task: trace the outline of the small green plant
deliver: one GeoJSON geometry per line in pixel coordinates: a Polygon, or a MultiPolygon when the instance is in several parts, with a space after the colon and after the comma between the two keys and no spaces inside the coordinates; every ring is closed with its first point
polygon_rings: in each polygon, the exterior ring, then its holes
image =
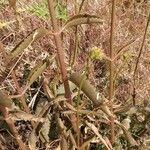
{"type": "Polygon", "coordinates": [[[103,50],[97,47],[93,47],[92,49],[91,47],[90,54],[90,59],[93,60],[102,60],[104,57],[104,52],[102,51],[103,50]]]}
{"type": "Polygon", "coordinates": [[[33,4],[27,9],[29,13],[30,13],[38,17],[43,17],[41,18],[46,17],[50,16],[49,15],[49,14],[47,6],[47,2],[45,0],[40,3],[37,3],[33,4]]]}
{"type": "Polygon", "coordinates": [[[68,17],[67,16],[67,11],[66,6],[62,6],[59,2],[58,0],[56,7],[56,16],[57,18],[63,20],[61,21],[66,21],[68,17]]]}

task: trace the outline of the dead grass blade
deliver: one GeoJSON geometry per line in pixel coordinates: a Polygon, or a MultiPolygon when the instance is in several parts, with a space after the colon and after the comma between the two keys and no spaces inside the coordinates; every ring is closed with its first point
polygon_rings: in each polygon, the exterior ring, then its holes
{"type": "MultiPolygon", "coordinates": [[[[95,125],[86,121],[85,120],[86,125],[90,128],[91,128],[91,129],[95,134],[95,135],[99,136],[98,137],[101,141],[106,147],[108,150],[111,150],[113,148],[110,148],[104,138],[100,135],[98,130],[95,126],[95,125]]],[[[111,145],[111,147],[112,147],[112,146],[111,145]]]]}

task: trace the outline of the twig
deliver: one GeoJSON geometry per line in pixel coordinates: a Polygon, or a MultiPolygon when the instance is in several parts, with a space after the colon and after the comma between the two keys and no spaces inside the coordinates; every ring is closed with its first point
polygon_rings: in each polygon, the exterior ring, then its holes
{"type": "MultiPolygon", "coordinates": [[[[113,59],[114,57],[114,52],[113,47],[114,41],[115,25],[115,12],[116,0],[112,0],[112,6],[111,21],[111,29],[110,33],[111,31],[110,36],[110,59],[113,59]]],[[[113,113],[113,104],[114,88],[114,80],[113,82],[114,76],[114,61],[110,61],[110,77],[109,82],[110,80],[109,86],[110,90],[109,88],[109,98],[111,106],[111,110],[113,113]]],[[[115,139],[114,126],[114,118],[112,117],[110,118],[111,122],[111,143],[113,144],[115,139]]]]}
{"type": "Polygon", "coordinates": [[[135,105],[135,102],[136,90],[135,86],[136,82],[136,75],[138,66],[141,56],[141,55],[143,51],[144,43],[145,43],[146,35],[147,33],[150,20],[150,11],[148,17],[148,18],[145,30],[143,37],[143,38],[139,52],[136,62],[136,63],[133,75],[133,95],[132,93],[133,101],[133,105],[135,105]]]}
{"type": "MultiPolygon", "coordinates": [[[[71,94],[69,85],[68,80],[66,68],[64,60],[64,53],[62,47],[62,45],[61,36],[56,34],[57,35],[54,35],[56,45],[57,49],[58,61],[59,59],[60,66],[62,77],[64,83],[65,93],[65,97],[69,100],[67,101],[71,101],[69,102],[72,103],[71,100],[71,94]]],[[[58,26],[56,17],[54,8],[54,4],[53,0],[48,0],[48,5],[49,11],[51,18],[53,28],[54,32],[59,32],[59,26],[58,26]]]]}
{"type": "MultiPolygon", "coordinates": [[[[67,100],[70,104],[72,104],[71,95],[71,93],[69,85],[67,73],[66,66],[64,60],[64,53],[62,48],[62,44],[61,35],[57,34],[55,34],[54,37],[56,45],[58,58],[60,64],[60,68],[62,76],[63,82],[64,82],[65,96],[67,100]]],[[[55,12],[54,8],[54,4],[53,0],[47,0],[48,2],[49,13],[50,13],[52,24],[54,32],[59,32],[59,26],[58,26],[55,12]]],[[[77,128],[75,123],[76,121],[76,116],[74,115],[69,116],[71,117],[71,122],[73,127],[76,132],[77,130],[77,128]]]]}

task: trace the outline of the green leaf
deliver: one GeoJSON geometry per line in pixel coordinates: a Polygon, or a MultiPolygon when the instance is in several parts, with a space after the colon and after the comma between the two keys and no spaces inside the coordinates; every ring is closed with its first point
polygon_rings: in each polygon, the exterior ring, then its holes
{"type": "Polygon", "coordinates": [[[47,2],[45,1],[41,1],[43,2],[36,4],[38,3],[33,3],[33,6],[32,4],[28,10],[30,14],[31,13],[36,16],[39,17],[47,17],[49,14],[47,6],[47,2]]]}
{"type": "Polygon", "coordinates": [[[65,6],[62,6],[58,3],[56,7],[56,16],[57,18],[62,20],[65,21],[67,20],[67,10],[65,6]]]}

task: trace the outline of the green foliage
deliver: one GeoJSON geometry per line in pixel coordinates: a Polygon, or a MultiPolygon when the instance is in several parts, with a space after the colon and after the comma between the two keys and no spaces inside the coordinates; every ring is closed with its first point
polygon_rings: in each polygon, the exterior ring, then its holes
{"type": "Polygon", "coordinates": [[[96,59],[101,60],[102,60],[104,56],[104,55],[103,51],[99,48],[97,47],[93,47],[92,49],[91,47],[90,55],[90,59],[93,60],[98,60],[96,59]]]}
{"type": "Polygon", "coordinates": [[[57,1],[56,10],[56,16],[57,18],[63,20],[61,21],[66,21],[67,19],[67,10],[65,6],[63,6],[58,2],[57,1]]]}
{"type": "Polygon", "coordinates": [[[44,0],[43,2],[37,3],[32,5],[28,10],[29,12],[38,17],[48,17],[49,14],[47,6],[47,2],[44,0]]]}

